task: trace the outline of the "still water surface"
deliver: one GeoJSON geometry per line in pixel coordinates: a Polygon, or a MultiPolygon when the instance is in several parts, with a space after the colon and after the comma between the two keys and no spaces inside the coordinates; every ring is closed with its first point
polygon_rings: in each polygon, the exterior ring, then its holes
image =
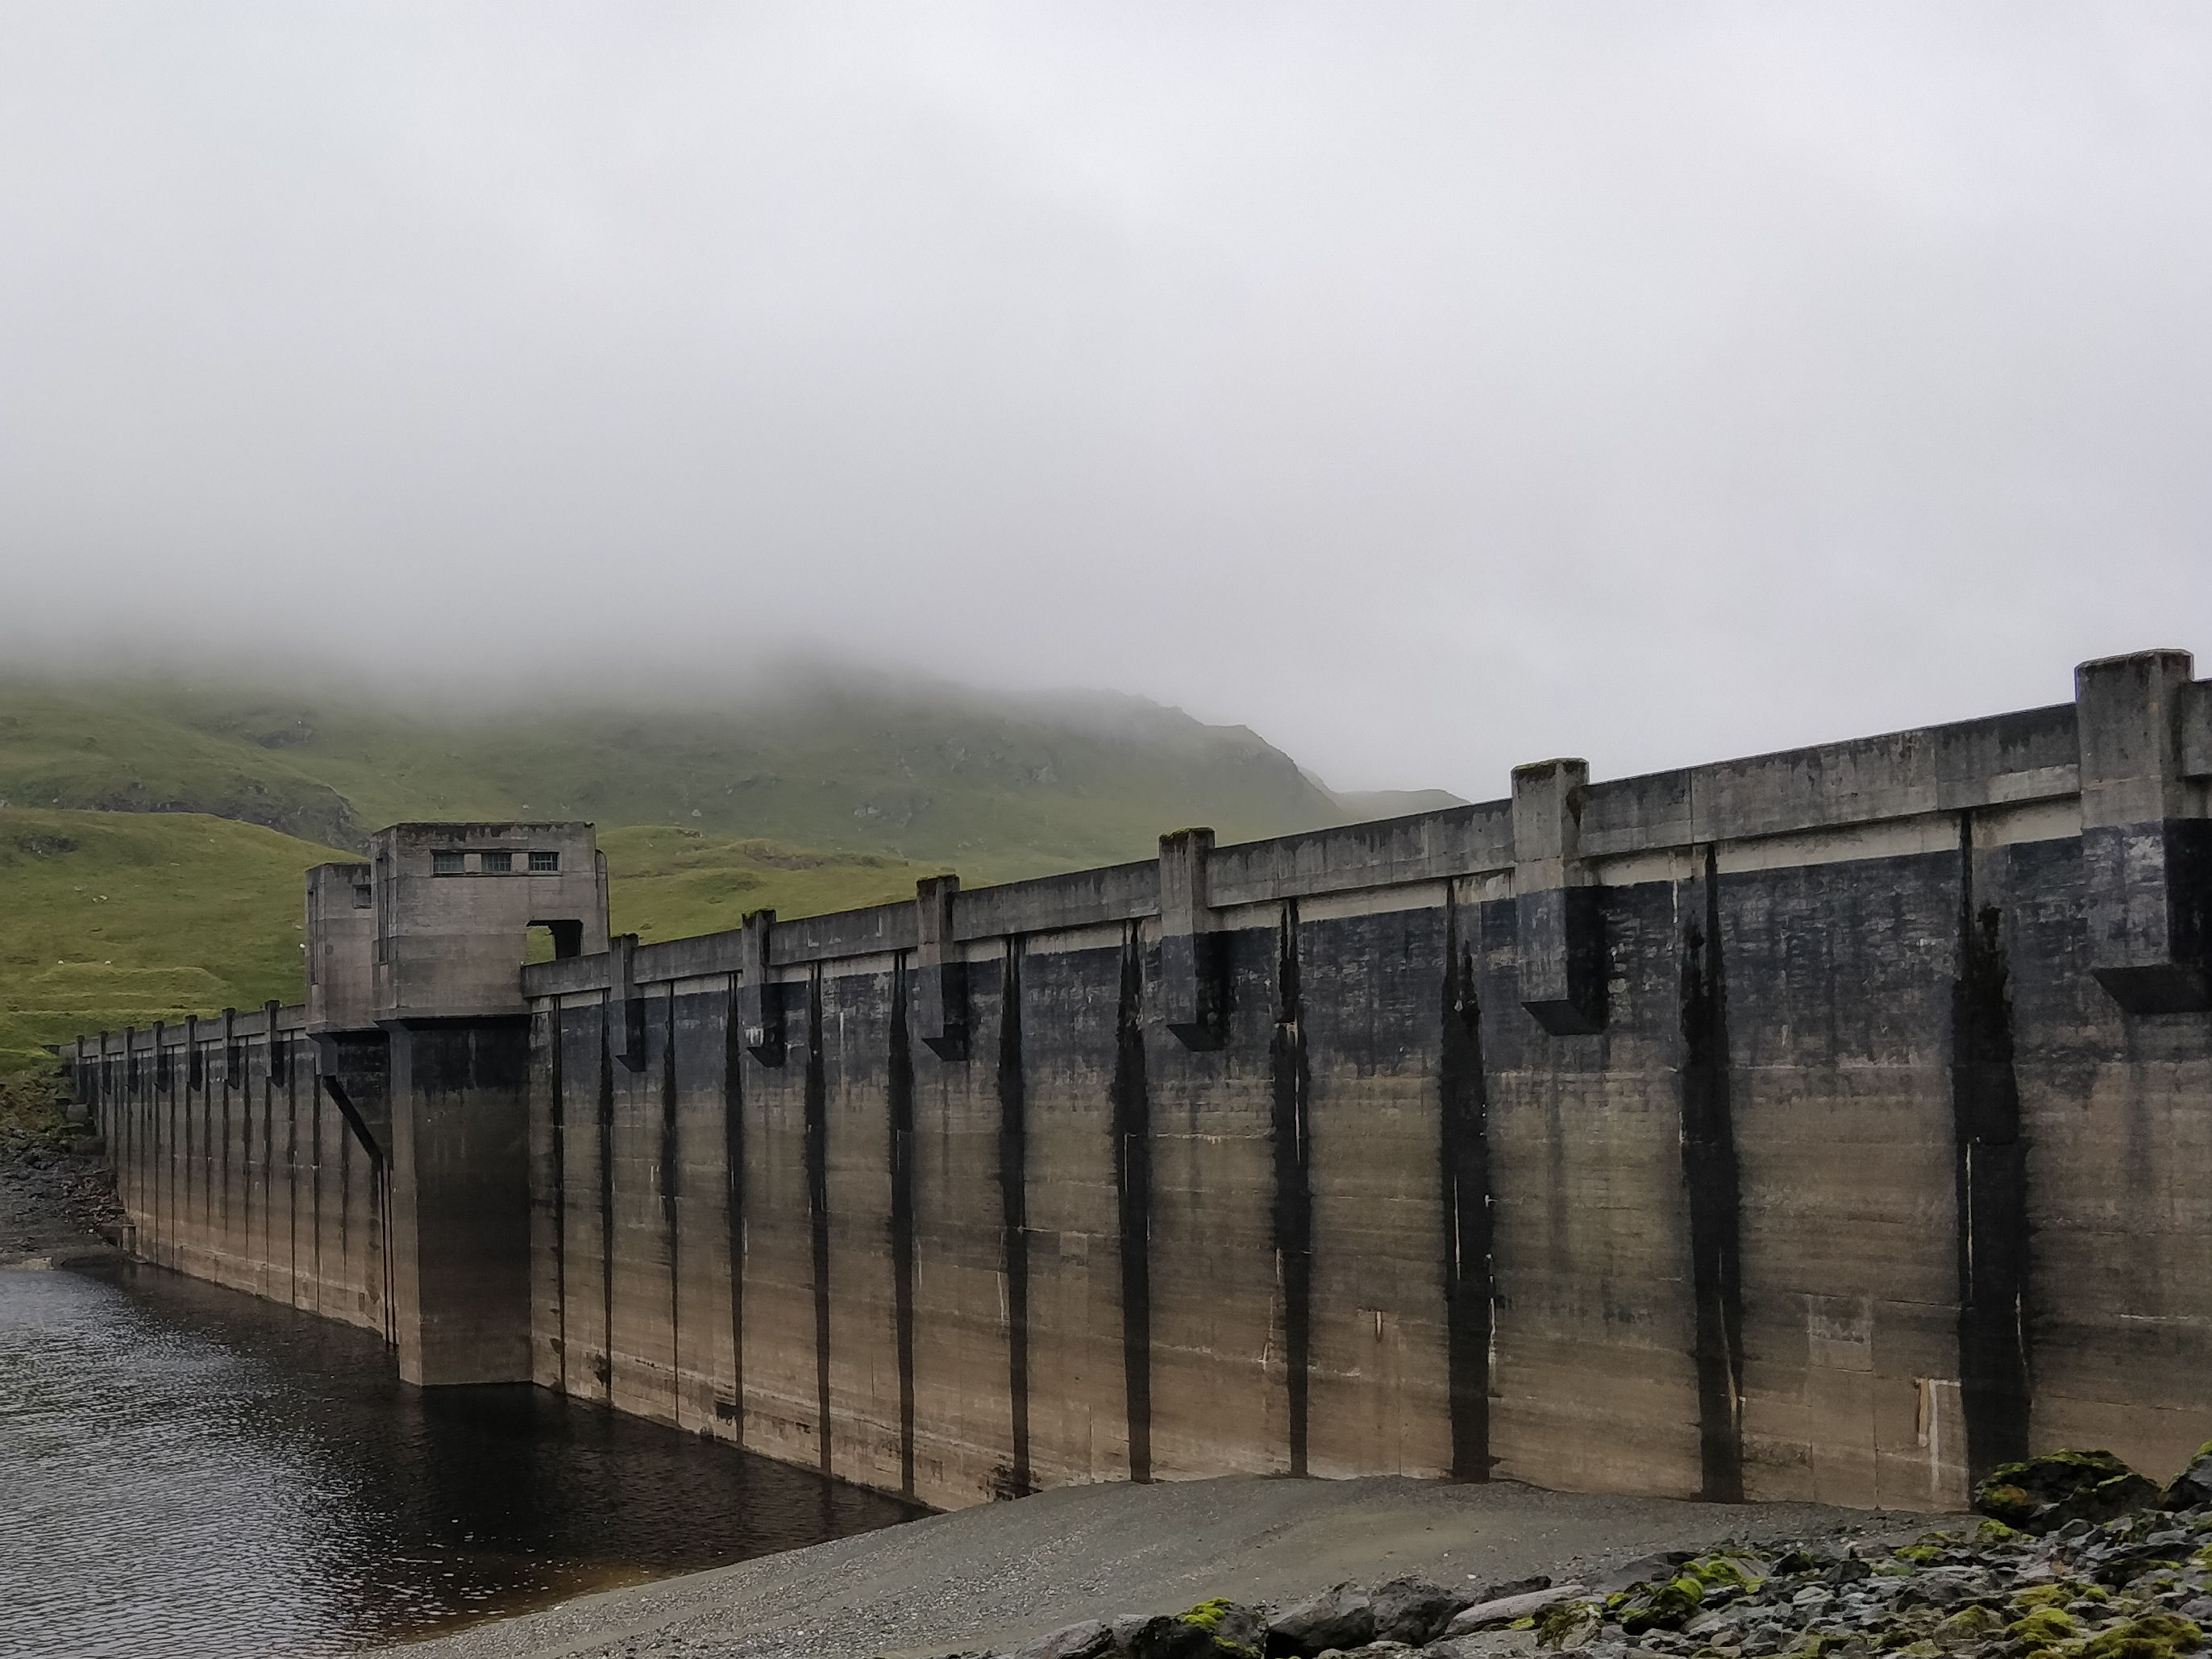
{"type": "Polygon", "coordinates": [[[273,1659],[350,1653],[565,1600],[571,1595],[863,1532],[919,1513],[908,1505],[715,1443],[523,1386],[422,1392],[401,1386],[383,1343],[366,1334],[148,1267],[109,1267],[93,1271],[0,1272],[0,1655],[76,1659],[273,1659]]]}

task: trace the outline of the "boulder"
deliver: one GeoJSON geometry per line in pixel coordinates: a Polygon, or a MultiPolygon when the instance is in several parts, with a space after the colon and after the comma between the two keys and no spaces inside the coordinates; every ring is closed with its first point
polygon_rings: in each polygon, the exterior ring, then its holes
{"type": "Polygon", "coordinates": [[[1405,1576],[1379,1586],[1371,1595],[1375,1638],[1401,1642],[1418,1648],[1439,1636],[1458,1612],[1470,1603],[1468,1598],[1426,1580],[1405,1576]]]}
{"type": "Polygon", "coordinates": [[[1115,1647],[1113,1629],[1103,1620],[1093,1620],[1070,1624],[1015,1650],[1011,1659],[1103,1659],[1115,1647]]]}
{"type": "Polygon", "coordinates": [[[1481,1630],[1505,1626],[1522,1618],[1535,1616],[1557,1602],[1585,1595],[1583,1585],[1570,1583],[1480,1602],[1463,1608],[1450,1620],[1443,1633],[1444,1639],[1455,1638],[1481,1630]]]}
{"type": "Polygon", "coordinates": [[[2013,1528],[2040,1535],[2075,1522],[2101,1523],[2160,1500],[2160,1490],[2110,1452],[2100,1450],[2059,1450],[2021,1462],[2000,1466],[1974,1488],[1972,1500],[1976,1510],[2013,1528]]]}
{"type": "Polygon", "coordinates": [[[1374,1604],[1364,1587],[1352,1583],[1340,1583],[1319,1596],[1285,1610],[1268,1626],[1265,1650],[1270,1659],[1312,1659],[1328,1650],[1352,1650],[1369,1644],[1375,1637],[1374,1604]]]}
{"type": "Polygon", "coordinates": [[[1675,1576],[1678,1567],[1693,1559],[1691,1552],[1674,1551],[1644,1556],[1623,1564],[1605,1572],[1592,1582],[1591,1588],[1599,1594],[1608,1595],[1623,1590],[1642,1583],[1663,1583],[1675,1576]]]}
{"type": "Polygon", "coordinates": [[[1202,1650],[1219,1659],[1259,1659],[1267,1637],[1264,1615],[1255,1608],[1218,1598],[1200,1603],[1180,1616],[1182,1625],[1205,1633],[1210,1645],[1202,1650]]]}
{"type": "Polygon", "coordinates": [[[1608,1608],[1628,1637],[1634,1638],[1655,1630],[1679,1631],[1703,1608],[1705,1587],[1696,1575],[1686,1572],[1662,1583],[1641,1584],[1622,1594],[1617,1606],[1609,1602],[1608,1608]]]}
{"type": "Polygon", "coordinates": [[[1113,1650],[1117,1659],[1215,1659],[1216,1649],[1212,1633],[1173,1615],[1158,1615],[1140,1620],[1115,1620],[1113,1650]]]}
{"type": "Polygon", "coordinates": [[[2212,1504],[2212,1441],[2199,1449],[2192,1460],[2170,1483],[2163,1496],[2163,1505],[2170,1510],[2212,1504]]]}
{"type": "Polygon", "coordinates": [[[1539,1574],[1522,1578],[1489,1585],[1471,1600],[1477,1602],[1498,1600],[1529,1594],[1546,1589],[1552,1586],[1553,1581],[1548,1576],[1539,1574]]]}

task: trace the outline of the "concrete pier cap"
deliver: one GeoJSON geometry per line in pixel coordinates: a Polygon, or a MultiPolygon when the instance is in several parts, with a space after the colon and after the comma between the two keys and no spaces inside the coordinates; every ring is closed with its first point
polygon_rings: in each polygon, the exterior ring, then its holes
{"type": "Polygon", "coordinates": [[[2191,1012],[2212,1008],[2205,951],[2212,920],[2212,827],[2206,823],[2203,786],[2185,775],[2194,658],[2185,650],[2163,649],[2084,662],[2075,671],[2083,856],[2088,900],[2093,974],[2117,1002],[2139,1015],[2191,1012]]]}
{"type": "Polygon", "coordinates": [[[1517,766],[1512,773],[1511,813],[1515,916],[1519,952],[1519,986],[1522,1005],[1545,1030],[1554,1036],[1594,1035],[1605,1028],[1605,970],[1601,913],[1595,878],[1581,853],[1580,824],[1589,782],[1589,764],[1582,758],[1557,758],[1517,766]]]}

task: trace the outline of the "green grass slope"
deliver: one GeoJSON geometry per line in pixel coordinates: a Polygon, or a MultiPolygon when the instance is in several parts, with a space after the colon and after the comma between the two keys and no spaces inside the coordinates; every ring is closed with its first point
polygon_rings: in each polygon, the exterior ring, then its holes
{"type": "Polygon", "coordinates": [[[18,1069],[46,1060],[38,1045],[106,1028],[111,1030],[301,996],[302,876],[308,866],[349,855],[264,828],[209,816],[10,808],[0,811],[0,1069],[18,1069]]]}
{"type": "MultiPolygon", "coordinates": [[[[350,855],[263,828],[198,814],[25,810],[0,809],[0,1074],[44,1064],[41,1045],[106,1030],[302,998],[303,876],[307,867],[350,855]]],[[[877,854],[818,853],[671,827],[638,827],[606,833],[614,927],[655,941],[737,927],[745,912],[765,908],[795,917],[912,897],[916,879],[936,871],[877,854]]]]}
{"type": "Polygon", "coordinates": [[[277,730],[204,732],[180,720],[167,697],[151,689],[120,696],[76,690],[0,684],[0,805],[78,810],[196,812],[278,830],[293,836],[342,846],[360,845],[363,830],[346,799],[329,785],[287,764],[280,752],[285,735],[277,730]]]}
{"type": "Polygon", "coordinates": [[[0,683],[0,799],[28,805],[199,810],[356,848],[366,830],[398,820],[585,818],[603,827],[671,823],[720,836],[954,865],[971,881],[1009,878],[1150,855],[1162,830],[1202,822],[1234,842],[1357,817],[1281,753],[1242,727],[1213,727],[1139,699],[1089,693],[1015,698],[937,684],[836,683],[819,678],[777,692],[641,710],[607,707],[434,714],[338,694],[230,690],[196,684],[0,683]]]}
{"type": "Polygon", "coordinates": [[[760,839],[735,839],[677,827],[639,826],[604,831],[599,841],[609,859],[611,931],[635,933],[647,943],[737,928],[747,912],[769,908],[785,920],[914,898],[916,880],[943,871],[878,854],[808,852],[760,839]]]}
{"type": "Polygon", "coordinates": [[[399,821],[573,817],[596,823],[611,864],[614,928],[659,940],[732,927],[756,908],[793,917],[911,896],[917,877],[957,869],[969,886],[1152,856],[1162,830],[1206,823],[1227,842],[1451,803],[1436,793],[1337,798],[1247,729],[1212,726],[1141,699],[1086,692],[1014,697],[946,684],[807,671],[781,676],[773,690],[663,696],[657,706],[416,707],[343,691],[149,681],[0,680],[0,1069],[36,1063],[41,1042],[299,995],[302,871],[362,848],[370,828],[399,821]]]}

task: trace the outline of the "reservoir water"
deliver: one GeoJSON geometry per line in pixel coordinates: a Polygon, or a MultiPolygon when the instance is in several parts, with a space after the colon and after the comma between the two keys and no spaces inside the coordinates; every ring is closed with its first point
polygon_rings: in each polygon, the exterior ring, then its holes
{"type": "Polygon", "coordinates": [[[0,1271],[0,1655],[80,1659],[278,1659],[358,1652],[610,1588],[848,1535],[921,1513],[894,1499],[527,1386],[421,1391],[400,1384],[389,1351],[372,1335],[149,1267],[108,1266],[91,1270],[0,1271]]]}

